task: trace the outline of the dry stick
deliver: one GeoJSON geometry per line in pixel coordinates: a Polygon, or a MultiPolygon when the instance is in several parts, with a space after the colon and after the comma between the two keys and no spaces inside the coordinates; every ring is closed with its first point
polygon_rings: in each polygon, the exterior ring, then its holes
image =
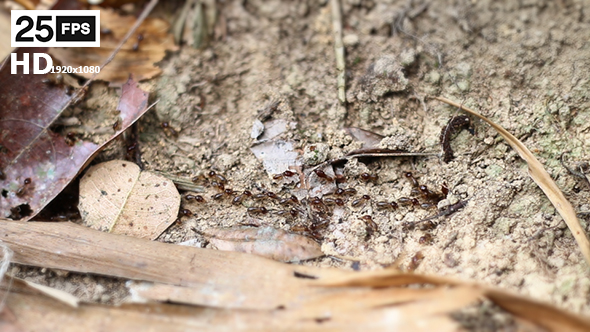
{"type": "Polygon", "coordinates": [[[334,30],[334,44],[336,60],[336,65],[338,73],[337,78],[338,98],[343,106],[346,100],[345,93],[345,71],[344,48],[342,38],[342,18],[340,4],[340,0],[331,0],[333,30],[334,30]]]}
{"type": "Polygon", "coordinates": [[[332,163],[336,163],[355,158],[378,157],[408,157],[439,156],[441,153],[433,152],[392,152],[390,153],[362,153],[349,155],[341,157],[337,159],[331,160],[328,162],[332,163]]]}
{"type": "Polygon", "coordinates": [[[531,177],[543,191],[558,211],[568,226],[577,242],[588,265],[590,265],[590,243],[583,228],[578,219],[575,211],[570,202],[566,199],[564,195],[542,165],[524,144],[502,127],[476,112],[464,106],[443,97],[435,97],[435,99],[461,109],[472,115],[477,117],[485,121],[500,133],[511,146],[519,153],[520,157],[526,161],[528,165],[529,174],[531,177]]]}
{"type": "Polygon", "coordinates": [[[350,272],[284,264],[252,255],[168,244],[132,237],[102,232],[67,222],[34,222],[30,223],[0,219],[0,239],[14,251],[12,262],[28,265],[50,268],[55,268],[84,273],[90,273],[130,279],[148,281],[191,288],[200,289],[200,304],[207,305],[214,303],[220,306],[238,307],[248,309],[274,309],[308,295],[315,294],[318,290],[309,288],[305,280],[294,277],[294,272],[325,278],[336,275],[341,276],[350,272]]]}
{"type": "Polygon", "coordinates": [[[327,160],[317,165],[311,169],[312,172],[317,169],[323,167],[328,164],[334,164],[356,158],[371,158],[394,157],[417,157],[434,156],[438,156],[441,154],[434,152],[423,152],[425,153],[417,152],[391,152],[389,153],[361,153],[346,155],[339,158],[327,160]]]}

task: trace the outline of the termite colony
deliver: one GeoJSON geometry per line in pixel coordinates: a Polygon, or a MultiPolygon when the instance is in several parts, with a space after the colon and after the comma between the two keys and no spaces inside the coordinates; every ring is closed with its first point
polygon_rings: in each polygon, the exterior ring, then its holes
{"type": "MultiPolygon", "coordinates": [[[[252,217],[260,217],[266,215],[270,215],[284,218],[291,227],[291,231],[312,237],[319,241],[323,239],[322,232],[326,230],[334,214],[335,209],[348,209],[361,212],[364,207],[370,206],[381,211],[392,211],[417,208],[428,209],[435,208],[440,201],[446,198],[448,191],[447,184],[443,184],[440,192],[431,191],[425,184],[420,184],[411,172],[406,172],[402,175],[412,184],[411,197],[401,197],[394,201],[388,201],[377,199],[366,194],[358,193],[357,189],[346,185],[347,179],[341,174],[330,176],[320,169],[315,169],[311,173],[315,174],[320,182],[336,184],[335,190],[320,197],[314,196],[298,197],[289,190],[283,190],[280,194],[260,187],[255,190],[235,190],[228,187],[228,180],[222,175],[214,171],[210,171],[193,178],[192,182],[213,190],[205,194],[188,193],[183,196],[186,203],[208,204],[213,203],[245,207],[248,215],[252,217]]],[[[294,182],[295,177],[306,177],[299,171],[287,170],[281,173],[273,175],[272,179],[286,187],[294,182]]],[[[379,227],[371,215],[366,214],[359,217],[366,227],[366,236],[370,237],[379,232],[379,227]]],[[[362,173],[358,177],[361,183],[375,182],[379,179],[376,174],[362,173]]],[[[414,222],[414,225],[419,223],[424,227],[431,227],[435,224],[429,221],[435,217],[452,213],[446,213],[442,212],[435,216],[427,218],[428,223],[414,222]]],[[[180,216],[191,216],[194,212],[181,207],[180,216]]],[[[425,238],[421,243],[428,244],[432,241],[425,238]]]]}

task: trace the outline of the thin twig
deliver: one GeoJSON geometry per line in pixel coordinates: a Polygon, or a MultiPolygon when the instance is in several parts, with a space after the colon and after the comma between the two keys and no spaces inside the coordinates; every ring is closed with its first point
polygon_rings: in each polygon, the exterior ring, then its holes
{"type": "Polygon", "coordinates": [[[428,156],[439,156],[441,153],[433,152],[422,153],[418,152],[393,152],[389,153],[363,153],[346,156],[337,159],[331,160],[331,163],[335,163],[355,158],[374,157],[405,157],[428,156]]]}
{"type": "Polygon", "coordinates": [[[371,153],[356,153],[355,154],[353,150],[350,154],[339,158],[327,160],[317,165],[311,169],[312,172],[317,169],[323,167],[328,164],[334,164],[356,158],[368,158],[391,157],[415,157],[438,156],[441,154],[440,153],[432,152],[427,152],[423,153],[417,152],[393,152],[371,153]]]}

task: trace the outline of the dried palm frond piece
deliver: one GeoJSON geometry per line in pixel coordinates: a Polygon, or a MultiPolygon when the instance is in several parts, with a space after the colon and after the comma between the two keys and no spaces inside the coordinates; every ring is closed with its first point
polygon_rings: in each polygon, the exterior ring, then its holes
{"type": "Polygon", "coordinates": [[[519,140],[499,125],[489,119],[466,107],[443,97],[435,97],[435,99],[443,102],[463,110],[472,115],[483,120],[499,132],[504,138],[518,153],[528,164],[529,175],[543,191],[565,221],[577,242],[588,265],[590,265],[590,242],[585,232],[578,219],[575,211],[573,207],[541,164],[526,146],[519,140]]]}
{"type": "MultiPolygon", "coordinates": [[[[12,287],[7,298],[7,306],[25,330],[33,330],[42,324],[66,331],[74,327],[59,325],[66,321],[77,328],[84,325],[86,330],[112,330],[124,326],[134,330],[160,330],[169,324],[168,330],[213,326],[236,330],[330,330],[349,331],[362,329],[408,331],[459,331],[461,327],[450,315],[455,311],[478,303],[484,297],[514,315],[516,323],[522,321],[538,330],[544,328],[550,331],[589,331],[590,320],[523,297],[494,288],[447,278],[399,272],[393,269],[369,272],[355,272],[285,264],[252,255],[174,245],[97,231],[69,223],[27,223],[1,220],[0,237],[15,253],[13,262],[23,264],[120,277],[144,281],[131,283],[129,287],[136,303],[113,307],[81,303],[78,308],[73,308],[27,289],[21,291],[18,285],[12,287]],[[152,301],[192,304],[188,305],[156,303],[152,301]],[[40,316],[57,318],[43,321],[40,316]]],[[[0,297],[6,294],[6,287],[0,287],[0,297]]]]}

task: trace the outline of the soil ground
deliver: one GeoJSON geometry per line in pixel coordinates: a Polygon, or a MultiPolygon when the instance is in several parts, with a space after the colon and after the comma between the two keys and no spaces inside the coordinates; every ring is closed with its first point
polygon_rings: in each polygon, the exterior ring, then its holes
{"type": "MultiPolygon", "coordinates": [[[[442,161],[439,134],[450,118],[460,112],[428,97],[445,96],[480,112],[519,137],[544,165],[578,212],[590,211],[590,188],[587,181],[568,172],[560,162],[561,155],[569,168],[584,169],[590,147],[590,76],[590,4],[582,0],[562,1],[529,0],[517,1],[390,1],[342,0],[343,30],[346,53],[347,106],[340,107],[337,97],[337,77],[331,10],[328,2],[254,1],[225,2],[219,12],[228,32],[223,40],[212,40],[204,51],[183,47],[162,62],[163,76],[143,84],[160,103],[140,121],[140,142],[145,169],[162,171],[189,178],[214,170],[226,177],[233,191],[268,189],[282,196],[311,196],[289,180],[275,180],[250,149],[256,142],[250,135],[256,119],[267,125],[280,119],[291,123],[279,138],[293,143],[295,151],[308,154],[301,169],[309,171],[319,160],[339,157],[362,146],[343,129],[356,126],[386,136],[379,146],[416,152],[436,152],[432,157],[353,159],[339,169],[348,180],[339,187],[351,187],[373,199],[360,208],[351,207],[352,197],[344,207],[334,209],[328,226],[318,230],[325,254],[343,256],[354,260],[325,257],[302,264],[365,270],[394,266],[422,273],[450,276],[490,284],[546,301],[573,312],[590,315],[590,282],[588,268],[575,241],[553,206],[527,174],[526,164],[491,127],[474,120],[475,134],[463,131],[451,142],[457,158],[448,163],[442,161]],[[402,224],[437,214],[437,210],[405,205],[394,211],[376,209],[377,201],[398,201],[402,197],[421,197],[412,194],[412,184],[403,175],[410,170],[421,183],[436,191],[445,183],[451,191],[440,207],[466,199],[467,207],[451,215],[435,219],[432,227],[405,229],[402,224]],[[361,217],[370,214],[379,229],[371,235],[361,217]],[[364,171],[379,177],[368,184],[359,177],[364,171]],[[176,129],[177,137],[160,127],[163,120],[176,129]],[[259,116],[265,109],[270,115],[259,116]]],[[[204,204],[183,200],[183,207],[192,210],[192,217],[183,217],[158,239],[176,243],[195,238],[207,244],[193,229],[244,224],[272,225],[284,229],[311,224],[308,213],[294,218],[276,215],[281,206],[268,200],[261,203],[246,200],[243,205],[232,205],[230,199],[213,200],[216,189],[207,187],[204,204]],[[273,212],[261,216],[249,215],[245,207],[263,205],[273,212]]],[[[82,110],[114,109],[117,91],[96,83],[87,102],[72,114],[84,117],[82,110]]],[[[331,190],[327,184],[308,175],[305,181],[310,190],[331,190]]],[[[92,289],[90,299],[109,302],[112,298],[100,298],[112,288],[103,285],[101,290],[92,289]]],[[[96,161],[111,159],[122,151],[116,143],[96,161]]],[[[96,128],[111,124],[107,119],[94,123],[96,128]]],[[[580,218],[587,230],[588,219],[580,218]]]]}

